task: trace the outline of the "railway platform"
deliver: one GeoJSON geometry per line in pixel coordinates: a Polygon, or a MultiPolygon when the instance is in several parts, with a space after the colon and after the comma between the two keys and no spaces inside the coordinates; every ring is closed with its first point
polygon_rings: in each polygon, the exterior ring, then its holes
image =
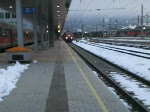
{"type": "MultiPolygon", "coordinates": [[[[0,112],[131,112],[123,104],[108,88],[94,73],[84,62],[65,42],[60,39],[55,42],[55,47],[51,48],[46,48],[42,49],[37,53],[32,52],[32,60],[37,60],[37,63],[31,62],[29,68],[23,72],[22,76],[17,83],[16,88],[11,92],[9,96],[5,97],[3,101],[0,102],[0,112]]],[[[0,67],[4,68],[9,65],[6,59],[5,54],[0,56],[0,67]]]]}

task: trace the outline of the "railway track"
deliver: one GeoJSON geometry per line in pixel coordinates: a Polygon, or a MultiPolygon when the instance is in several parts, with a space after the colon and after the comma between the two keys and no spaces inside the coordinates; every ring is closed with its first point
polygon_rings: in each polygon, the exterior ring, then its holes
{"type": "Polygon", "coordinates": [[[117,45],[121,46],[119,45],[124,46],[128,46],[138,48],[150,50],[150,45],[149,47],[150,43],[149,39],[143,39],[145,40],[137,39],[137,37],[135,38],[124,40],[124,38],[121,38],[120,40],[116,39],[115,41],[113,37],[113,40],[105,39],[107,40],[103,39],[105,40],[101,39],[98,39],[94,38],[93,40],[91,37],[90,41],[93,42],[100,43],[104,43],[112,45],[113,44],[117,45]]]}
{"type": "MultiPolygon", "coordinates": [[[[150,107],[150,105],[144,105],[143,101],[139,99],[134,96],[135,95],[134,92],[126,90],[124,87],[121,87],[120,83],[116,81],[115,80],[112,76],[113,76],[112,73],[114,73],[119,74],[123,76],[127,76],[131,77],[129,79],[133,78],[135,80],[133,81],[139,82],[139,85],[136,86],[144,87],[148,87],[150,86],[150,82],[147,82],[147,80],[140,78],[135,77],[136,75],[125,70],[113,64],[102,58],[98,57],[93,54],[89,53],[91,52],[86,51],[83,49],[79,47],[74,44],[70,44],[71,47],[82,57],[90,64],[98,74],[100,74],[100,78],[101,76],[115,88],[129,103],[130,104],[132,105],[134,111],[143,112],[150,112],[150,110],[148,110],[150,107]]],[[[150,92],[149,93],[150,95],[150,92]]]]}
{"type": "Polygon", "coordinates": [[[95,46],[106,49],[119,52],[122,53],[129,54],[135,56],[144,58],[149,59],[150,59],[150,53],[142,52],[137,51],[133,50],[130,50],[121,48],[110,46],[105,45],[107,46],[104,45],[100,45],[96,43],[91,42],[93,43],[88,42],[90,43],[87,42],[86,44],[90,45],[95,46]]]}

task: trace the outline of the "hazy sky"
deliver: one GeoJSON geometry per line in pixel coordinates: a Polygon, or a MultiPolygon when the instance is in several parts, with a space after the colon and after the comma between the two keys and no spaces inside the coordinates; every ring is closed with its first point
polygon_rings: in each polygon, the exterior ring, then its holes
{"type": "MultiPolygon", "coordinates": [[[[124,22],[128,21],[134,24],[138,22],[137,21],[138,15],[141,15],[141,6],[143,3],[144,11],[144,17],[147,13],[150,17],[150,0],[72,0],[72,2],[68,14],[67,20],[70,21],[75,21],[75,24],[77,24],[81,19],[83,24],[87,24],[88,22],[92,24],[100,23],[101,22],[103,17],[104,17],[106,22],[111,18],[112,24],[115,23],[116,19],[122,24],[126,24],[122,22],[124,22]]],[[[146,18],[143,20],[146,21],[146,18]]],[[[150,18],[149,16],[149,20],[150,22],[150,18]]]]}

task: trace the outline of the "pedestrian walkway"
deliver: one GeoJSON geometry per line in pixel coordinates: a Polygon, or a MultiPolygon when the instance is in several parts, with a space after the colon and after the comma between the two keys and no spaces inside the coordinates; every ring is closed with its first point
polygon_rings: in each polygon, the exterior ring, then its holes
{"type": "MultiPolygon", "coordinates": [[[[130,112],[120,101],[107,87],[93,72],[82,60],[64,41],[60,40],[55,42],[55,47],[51,48],[46,48],[42,49],[37,53],[32,52],[32,59],[38,61],[35,63],[31,62],[29,68],[26,70],[24,72],[17,84],[15,89],[11,92],[12,93],[3,100],[5,101],[0,102],[0,112],[130,112]]],[[[0,56],[0,60],[1,62],[0,67],[4,67],[8,66],[7,59],[6,61],[5,56],[0,56]]]]}

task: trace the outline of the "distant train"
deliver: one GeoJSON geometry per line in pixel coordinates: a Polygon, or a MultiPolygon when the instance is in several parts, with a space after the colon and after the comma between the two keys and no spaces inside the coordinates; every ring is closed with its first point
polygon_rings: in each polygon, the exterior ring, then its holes
{"type": "MultiPolygon", "coordinates": [[[[120,30],[116,32],[116,36],[121,36],[134,37],[141,36],[141,31],[136,29],[123,29],[125,30],[120,30]]],[[[143,30],[143,35],[146,36],[147,36],[147,31],[145,30],[143,30]]]]}
{"type": "Polygon", "coordinates": [[[64,41],[68,43],[71,43],[73,40],[74,36],[73,32],[67,31],[61,36],[64,41]]]}
{"type": "MultiPolygon", "coordinates": [[[[12,47],[17,46],[18,42],[17,36],[17,32],[16,25],[14,25],[8,24],[4,22],[0,22],[0,50],[3,49],[9,48],[12,47]]],[[[33,31],[29,29],[24,29],[23,32],[24,30],[23,34],[24,32],[24,43],[25,45],[32,44],[33,42],[33,31]]]]}
{"type": "MultiPolygon", "coordinates": [[[[105,31],[104,32],[100,31],[94,31],[83,33],[83,36],[86,37],[104,37],[102,36],[106,37],[110,37],[108,36],[115,37],[140,37],[141,35],[141,31],[137,29],[120,29],[119,31],[119,28],[116,32],[116,30],[112,30],[111,32],[105,31]]],[[[148,30],[148,28],[144,30],[143,31],[143,36],[146,37],[150,37],[150,27],[148,30]]],[[[81,38],[82,37],[81,34],[82,36],[81,32],[74,32],[74,37],[77,38],[81,38]]]]}

